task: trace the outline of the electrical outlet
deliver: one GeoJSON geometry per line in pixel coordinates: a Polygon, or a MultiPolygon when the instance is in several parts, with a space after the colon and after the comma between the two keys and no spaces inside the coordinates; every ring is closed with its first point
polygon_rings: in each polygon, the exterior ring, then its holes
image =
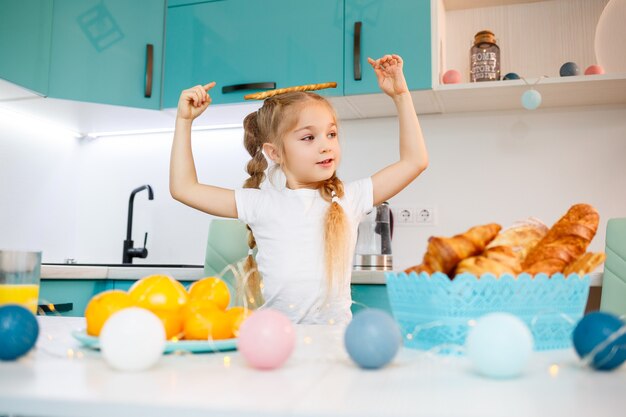
{"type": "Polygon", "coordinates": [[[424,206],[415,208],[415,222],[419,225],[435,225],[435,211],[434,207],[424,206]]]}
{"type": "Polygon", "coordinates": [[[401,225],[415,225],[416,221],[415,214],[415,209],[411,207],[394,207],[392,210],[394,217],[394,224],[401,225]]]}

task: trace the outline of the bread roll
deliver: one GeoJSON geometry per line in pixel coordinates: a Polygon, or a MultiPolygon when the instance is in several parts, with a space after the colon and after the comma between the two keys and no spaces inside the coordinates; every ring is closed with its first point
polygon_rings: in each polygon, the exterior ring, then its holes
{"type": "Polygon", "coordinates": [[[567,213],[556,222],[540,242],[529,252],[522,265],[523,271],[532,274],[543,273],[552,274],[564,271],[565,267],[583,255],[596,233],[599,221],[599,214],[593,207],[587,204],[578,204],[571,207],[567,213]]]}
{"type": "Polygon", "coordinates": [[[518,253],[516,253],[512,247],[503,245],[490,248],[484,251],[481,255],[467,258],[461,261],[456,268],[456,274],[466,273],[470,273],[478,277],[486,273],[491,273],[498,277],[506,273],[516,275],[520,273],[522,269],[518,253]]]}
{"type": "Polygon", "coordinates": [[[549,229],[544,223],[534,217],[530,217],[529,219],[522,221],[516,223],[496,236],[494,240],[487,245],[487,249],[500,246],[509,246],[518,257],[520,262],[523,262],[529,252],[547,233],[549,229]]]}
{"type": "Polygon", "coordinates": [[[605,261],[606,257],[605,253],[597,253],[587,252],[577,259],[568,265],[566,267],[563,272],[566,276],[570,274],[575,273],[582,276],[591,272],[597,268],[601,264],[605,261]]]}
{"type": "Polygon", "coordinates": [[[501,229],[500,225],[494,223],[485,225],[472,227],[464,233],[455,236],[451,238],[441,237],[430,237],[427,250],[424,256],[422,264],[407,269],[405,272],[425,272],[429,273],[438,272],[442,272],[446,274],[450,274],[462,259],[482,253],[485,247],[498,233],[501,229]]]}

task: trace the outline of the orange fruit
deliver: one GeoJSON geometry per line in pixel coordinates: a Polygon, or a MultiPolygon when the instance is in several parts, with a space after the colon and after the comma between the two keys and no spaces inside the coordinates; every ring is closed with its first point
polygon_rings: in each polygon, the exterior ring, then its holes
{"type": "Polygon", "coordinates": [[[238,337],[239,333],[239,329],[242,323],[251,315],[253,311],[240,306],[236,306],[238,307],[233,307],[227,310],[226,309],[226,313],[229,317],[231,321],[231,327],[234,337],[238,337]]]}
{"type": "Polygon", "coordinates": [[[142,307],[154,312],[158,310],[177,310],[183,307],[186,303],[188,299],[188,294],[183,285],[173,278],[165,275],[152,275],[143,278],[133,284],[129,290],[129,294],[135,302],[137,306],[142,307]]]}
{"type": "Polygon", "coordinates": [[[193,283],[189,289],[190,298],[194,299],[203,299],[213,301],[220,309],[225,310],[230,302],[230,294],[227,286],[224,281],[216,277],[207,277],[193,283]]]}
{"type": "Polygon", "coordinates": [[[114,313],[125,308],[134,306],[133,300],[127,292],[120,290],[109,290],[99,293],[92,297],[87,306],[85,312],[85,317],[87,324],[87,334],[94,336],[99,336],[102,328],[107,319],[114,313]]]}
{"type": "Polygon", "coordinates": [[[195,314],[198,310],[215,309],[220,309],[214,302],[209,300],[198,298],[190,298],[186,304],[181,311],[181,315],[183,319],[192,314],[195,314]]]}
{"type": "Polygon", "coordinates": [[[181,308],[176,310],[151,310],[161,321],[163,325],[166,335],[166,340],[181,339],[183,335],[183,317],[181,308]]]}
{"type": "Polygon", "coordinates": [[[231,321],[227,313],[217,308],[210,308],[200,308],[185,316],[184,321],[184,338],[192,340],[214,340],[227,339],[232,337],[231,321]]]}

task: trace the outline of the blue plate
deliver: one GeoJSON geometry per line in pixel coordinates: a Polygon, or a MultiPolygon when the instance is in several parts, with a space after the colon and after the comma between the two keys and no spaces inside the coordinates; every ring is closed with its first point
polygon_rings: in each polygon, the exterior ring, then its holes
{"type": "MultiPolygon", "coordinates": [[[[237,350],[237,341],[236,337],[231,339],[228,339],[212,341],[188,340],[184,340],[175,342],[168,341],[165,346],[164,353],[182,352],[197,353],[201,353],[237,350]]],[[[84,329],[79,331],[74,331],[70,334],[84,346],[90,348],[99,349],[99,338],[97,337],[88,335],[84,329]]]]}

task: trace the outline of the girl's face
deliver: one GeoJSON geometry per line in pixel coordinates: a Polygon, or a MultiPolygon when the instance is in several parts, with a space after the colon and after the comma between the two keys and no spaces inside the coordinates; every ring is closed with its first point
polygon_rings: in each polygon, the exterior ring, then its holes
{"type": "Polygon", "coordinates": [[[334,174],[338,167],[341,157],[341,150],[338,140],[337,128],[333,115],[326,105],[322,103],[312,103],[304,105],[300,112],[296,126],[285,134],[283,141],[284,159],[282,164],[287,180],[287,186],[292,189],[308,187],[318,182],[326,180],[334,174]]]}

